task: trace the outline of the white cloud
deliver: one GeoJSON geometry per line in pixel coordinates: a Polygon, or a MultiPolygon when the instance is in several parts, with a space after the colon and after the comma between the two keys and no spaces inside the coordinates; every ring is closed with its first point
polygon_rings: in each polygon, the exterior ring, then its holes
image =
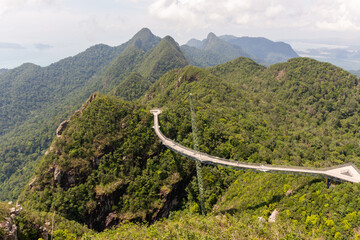
{"type": "Polygon", "coordinates": [[[285,10],[285,6],[290,4],[285,0],[274,3],[274,1],[262,0],[227,0],[219,2],[218,0],[198,0],[194,1],[182,0],[158,0],[149,6],[149,10],[150,14],[160,19],[164,19],[179,23],[197,27],[199,26],[210,25],[214,23],[229,23],[243,25],[263,20],[278,18],[285,10]]]}
{"type": "Polygon", "coordinates": [[[269,18],[275,18],[281,14],[285,12],[285,7],[283,5],[279,4],[271,6],[269,6],[265,11],[265,16],[269,18]]]}
{"type": "Polygon", "coordinates": [[[354,30],[360,30],[360,0],[335,0],[331,1],[319,0],[317,4],[313,15],[318,14],[318,20],[316,23],[317,28],[325,30],[341,31],[354,30]]]}
{"type": "Polygon", "coordinates": [[[58,0],[1,0],[0,3],[0,15],[6,13],[10,11],[20,9],[18,8],[31,7],[33,6],[38,7],[42,7],[47,6],[45,7],[51,6],[55,4],[58,4],[58,0]]]}
{"type": "Polygon", "coordinates": [[[149,13],[156,18],[169,21],[178,25],[193,29],[196,28],[204,28],[218,24],[231,24],[239,26],[248,26],[255,27],[259,26],[278,27],[299,27],[310,30],[315,28],[320,29],[342,31],[360,29],[360,0],[334,0],[330,1],[326,0],[294,0],[290,1],[286,0],[226,0],[222,1],[214,0],[157,0],[149,6],[149,13]]]}

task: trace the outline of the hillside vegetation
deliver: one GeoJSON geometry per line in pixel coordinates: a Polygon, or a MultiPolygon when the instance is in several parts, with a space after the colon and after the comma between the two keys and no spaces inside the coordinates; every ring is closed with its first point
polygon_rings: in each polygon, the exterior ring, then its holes
{"type": "Polygon", "coordinates": [[[46,67],[42,67],[28,63],[14,69],[0,69],[0,200],[15,200],[18,196],[25,183],[29,180],[40,158],[49,146],[55,134],[57,126],[71,115],[92,93],[97,92],[114,95],[125,100],[135,100],[144,95],[151,85],[171,69],[184,67],[188,64],[204,67],[226,62],[240,56],[251,57],[263,64],[269,55],[258,55],[250,41],[257,41],[256,47],[264,45],[263,52],[269,53],[269,48],[277,49],[274,54],[285,54],[285,59],[290,58],[285,53],[292,48],[284,44],[277,44],[265,39],[257,39],[249,38],[245,45],[241,45],[236,41],[243,39],[234,37],[220,38],[211,33],[204,41],[193,40],[189,42],[189,46],[185,45],[181,47],[169,36],[162,39],[152,34],[149,29],[143,28],[127,42],[117,47],[111,47],[101,44],[96,45],[72,57],[67,58],[46,67]]]}
{"type": "Polygon", "coordinates": [[[153,35],[149,29],[142,29],[129,41],[117,47],[111,47],[104,45],[97,45],[75,56],[60,61],[44,68],[31,64],[25,64],[0,76],[0,199],[12,200],[17,198],[22,188],[30,178],[39,159],[45,152],[54,137],[57,126],[71,115],[93,92],[112,93],[126,100],[133,100],[140,97],[156,79],[170,69],[178,67],[184,67],[187,63],[176,42],[170,37],[160,38],[153,35]]]}
{"type": "Polygon", "coordinates": [[[103,45],[97,45],[80,54],[63,60],[44,68],[31,64],[25,64],[0,76],[0,199],[15,199],[32,174],[34,162],[46,151],[54,136],[56,128],[69,114],[74,112],[93,91],[93,81],[118,53],[122,51],[123,47],[114,48],[103,45]]]}
{"type": "Polygon", "coordinates": [[[34,179],[22,194],[21,202],[28,207],[43,211],[54,210],[62,216],[86,224],[91,228],[99,230],[120,224],[118,229],[86,237],[104,239],[111,237],[133,239],[143,235],[152,238],[203,238],[217,239],[220,232],[232,239],[244,238],[289,239],[337,238],[347,239],[359,233],[359,189],[357,184],[332,184],[328,190],[324,181],[318,178],[259,173],[249,173],[216,166],[203,166],[205,205],[209,216],[205,218],[198,215],[199,210],[198,189],[194,171],[194,162],[166,149],[157,138],[152,128],[153,118],[149,111],[153,107],[160,107],[164,110],[160,116],[161,129],[166,136],[188,147],[192,147],[191,123],[189,111],[189,92],[194,95],[201,151],[217,156],[245,162],[318,167],[331,166],[353,161],[359,167],[359,112],[360,108],[358,96],[359,79],[345,71],[332,65],[305,58],[298,58],[266,68],[246,58],[239,58],[234,61],[205,70],[191,66],[170,71],[152,85],[145,95],[136,102],[128,102],[99,94],[91,98],[81,111],[75,113],[61,135],[54,140],[48,154],[43,157],[34,179]],[[280,212],[277,222],[273,224],[266,221],[275,209],[280,212]],[[145,222],[155,223],[150,226],[136,224],[145,222]],[[169,220],[157,221],[170,215],[169,220]]]}

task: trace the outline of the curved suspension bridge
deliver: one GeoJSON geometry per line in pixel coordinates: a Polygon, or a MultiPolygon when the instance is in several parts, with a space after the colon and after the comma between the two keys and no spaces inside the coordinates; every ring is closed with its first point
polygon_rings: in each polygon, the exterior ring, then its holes
{"type": "Polygon", "coordinates": [[[288,166],[281,166],[253,164],[239,162],[221,158],[214,156],[209,155],[205,153],[188,148],[166,137],[160,130],[159,122],[158,117],[161,112],[161,109],[153,109],[150,111],[154,116],[154,128],[157,135],[160,139],[164,145],[173,151],[177,152],[185,156],[205,164],[220,165],[237,169],[247,169],[256,171],[269,172],[278,172],[294,174],[307,175],[314,175],[332,179],[340,181],[345,181],[355,183],[360,183],[360,171],[356,168],[354,164],[349,164],[341,165],[329,168],[311,168],[288,166]]]}

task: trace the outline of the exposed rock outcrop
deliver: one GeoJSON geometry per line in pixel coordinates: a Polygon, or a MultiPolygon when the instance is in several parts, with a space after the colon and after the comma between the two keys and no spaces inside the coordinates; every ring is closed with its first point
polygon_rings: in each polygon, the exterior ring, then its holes
{"type": "Polygon", "coordinates": [[[288,196],[292,195],[294,192],[292,189],[289,189],[286,193],[285,195],[288,196]]]}
{"type": "Polygon", "coordinates": [[[80,111],[81,114],[95,98],[96,100],[96,98],[98,95],[98,93],[93,93],[88,99],[79,111],[80,111]]]}
{"type": "Polygon", "coordinates": [[[28,185],[29,185],[30,191],[32,189],[36,180],[36,177],[32,178],[34,179],[31,179],[28,185]]]}
{"type": "Polygon", "coordinates": [[[17,232],[18,233],[17,227],[14,223],[14,220],[16,216],[17,215],[23,210],[21,206],[17,204],[16,205],[15,207],[10,208],[9,213],[9,217],[4,220],[5,221],[0,222],[0,230],[1,228],[4,234],[2,238],[2,239],[7,240],[17,240],[18,238],[17,232]]]}
{"type": "Polygon", "coordinates": [[[0,229],[5,233],[2,239],[7,240],[16,240],[18,239],[17,234],[17,228],[15,224],[13,224],[11,219],[10,219],[2,222],[0,222],[0,229]]]}
{"type": "Polygon", "coordinates": [[[67,127],[69,122],[71,121],[68,120],[66,120],[62,122],[59,126],[56,131],[56,135],[57,137],[61,137],[61,136],[63,132],[66,128],[67,127]]]}
{"type": "Polygon", "coordinates": [[[61,181],[61,176],[62,178],[61,174],[62,172],[59,166],[55,166],[54,173],[54,181],[60,183],[61,181]]]}
{"type": "Polygon", "coordinates": [[[270,222],[276,222],[276,220],[279,214],[279,213],[280,212],[275,209],[270,216],[268,220],[270,222]]]}

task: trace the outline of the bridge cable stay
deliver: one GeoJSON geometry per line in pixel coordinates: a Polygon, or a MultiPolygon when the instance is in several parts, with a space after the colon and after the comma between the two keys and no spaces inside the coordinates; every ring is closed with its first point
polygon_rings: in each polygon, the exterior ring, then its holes
{"type": "MultiPolygon", "coordinates": [[[[204,201],[204,191],[202,174],[201,163],[200,161],[196,161],[196,168],[198,184],[199,189],[200,207],[202,215],[206,215],[206,213],[204,201]]],[[[194,149],[194,150],[199,151],[198,134],[196,123],[196,115],[193,102],[192,94],[190,93],[189,97],[191,114],[192,130],[194,149]]]]}

